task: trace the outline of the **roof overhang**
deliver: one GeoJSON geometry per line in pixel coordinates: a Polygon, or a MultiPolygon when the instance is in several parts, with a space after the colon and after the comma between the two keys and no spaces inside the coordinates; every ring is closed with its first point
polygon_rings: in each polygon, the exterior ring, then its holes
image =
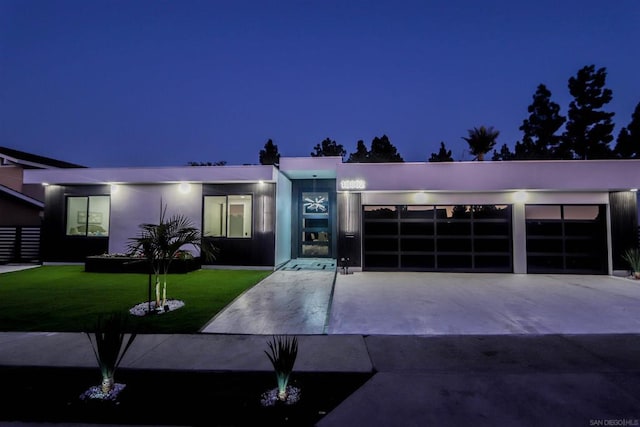
{"type": "Polygon", "coordinates": [[[455,192],[531,190],[572,191],[625,191],[640,187],[640,160],[570,160],[568,161],[506,161],[422,163],[347,163],[339,165],[337,172],[337,191],[444,191],[455,192]]]}
{"type": "Polygon", "coordinates": [[[61,169],[31,170],[24,170],[24,182],[30,184],[84,185],[97,184],[148,184],[186,182],[212,183],[267,182],[276,182],[277,169],[270,165],[245,165],[243,166],[196,166],[149,168],[83,168],[61,169]]]}
{"type": "Polygon", "coordinates": [[[31,205],[39,208],[43,208],[44,204],[43,202],[21,193],[3,185],[0,185],[0,192],[8,195],[24,202],[31,205]]]}
{"type": "Polygon", "coordinates": [[[342,158],[338,156],[329,156],[325,157],[298,157],[280,158],[279,170],[289,179],[335,179],[338,165],[342,164],[342,158]]]}

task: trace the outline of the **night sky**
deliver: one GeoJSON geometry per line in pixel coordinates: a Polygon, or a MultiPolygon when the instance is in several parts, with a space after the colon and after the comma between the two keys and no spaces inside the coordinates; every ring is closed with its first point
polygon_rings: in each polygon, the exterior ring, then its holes
{"type": "Polygon", "coordinates": [[[369,144],[374,137],[386,134],[406,161],[426,161],[444,140],[456,160],[472,160],[464,140],[468,129],[482,125],[493,126],[501,132],[497,148],[505,142],[513,149],[537,84],[545,83],[565,116],[571,99],[566,83],[583,65],[606,67],[613,100],[606,109],[615,112],[616,133],[629,123],[635,105],[640,101],[640,0],[434,1],[363,1],[341,0],[303,1],[200,1],[0,0],[0,145],[93,167],[130,166],[181,166],[190,161],[226,161],[230,164],[258,163],[258,152],[271,137],[283,156],[308,156],[316,143],[328,137],[344,145],[348,153],[355,151],[357,139],[369,144]]]}

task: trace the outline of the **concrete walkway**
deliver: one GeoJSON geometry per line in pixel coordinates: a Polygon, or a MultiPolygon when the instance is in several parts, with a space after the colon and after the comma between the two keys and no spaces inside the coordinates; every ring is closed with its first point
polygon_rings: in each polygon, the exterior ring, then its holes
{"type": "Polygon", "coordinates": [[[334,260],[307,260],[303,261],[293,260],[244,293],[212,319],[201,331],[205,333],[258,334],[324,334],[327,330],[328,316],[336,273],[334,260]]]}
{"type": "Polygon", "coordinates": [[[6,273],[28,269],[40,267],[40,265],[38,264],[0,264],[0,274],[5,273],[6,273]]]}
{"type": "Polygon", "coordinates": [[[321,269],[296,268],[277,271],[239,297],[201,330],[205,333],[257,334],[433,335],[490,334],[527,334],[640,333],[640,281],[608,276],[484,274],[461,273],[359,272],[346,275],[321,269]]]}

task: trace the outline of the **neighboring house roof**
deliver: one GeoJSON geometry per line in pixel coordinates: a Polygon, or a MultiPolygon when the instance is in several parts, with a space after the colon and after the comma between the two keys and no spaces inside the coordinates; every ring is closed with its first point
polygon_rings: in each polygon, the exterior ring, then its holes
{"type": "Polygon", "coordinates": [[[36,207],[40,208],[44,208],[44,203],[38,200],[21,193],[3,185],[0,185],[0,193],[4,193],[15,198],[23,201],[36,207]]]}
{"type": "Polygon", "coordinates": [[[84,168],[84,166],[46,157],[33,154],[5,147],[0,146],[0,163],[10,163],[22,165],[31,168],[84,168]]]}

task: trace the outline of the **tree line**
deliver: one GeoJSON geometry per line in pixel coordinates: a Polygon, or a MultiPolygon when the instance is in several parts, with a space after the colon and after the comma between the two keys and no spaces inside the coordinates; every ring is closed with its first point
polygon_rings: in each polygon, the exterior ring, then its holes
{"type": "MultiPolygon", "coordinates": [[[[606,110],[606,106],[613,99],[613,93],[606,85],[607,70],[603,67],[596,69],[595,65],[586,65],[568,80],[568,89],[572,97],[566,116],[562,116],[559,104],[552,101],[550,91],[543,83],[539,84],[527,109],[528,117],[524,119],[519,129],[522,133],[522,138],[514,143],[513,151],[506,142],[496,151],[497,140],[500,132],[493,127],[483,125],[467,130],[467,135],[461,138],[466,141],[475,160],[482,161],[493,150],[491,161],[519,160],[622,159],[640,159],[640,101],[636,106],[629,123],[619,131],[614,145],[614,124],[612,120],[615,113],[606,110]]],[[[310,155],[314,157],[337,156],[351,163],[404,162],[403,158],[386,134],[372,139],[369,148],[362,139],[357,141],[355,151],[347,155],[345,147],[328,137],[316,145],[310,155]]],[[[259,164],[278,164],[280,156],[277,145],[270,138],[259,153],[259,164]]],[[[439,151],[430,154],[427,162],[450,162],[454,160],[444,141],[440,141],[439,151]]],[[[190,162],[191,165],[203,165],[203,163],[190,162]]]]}

